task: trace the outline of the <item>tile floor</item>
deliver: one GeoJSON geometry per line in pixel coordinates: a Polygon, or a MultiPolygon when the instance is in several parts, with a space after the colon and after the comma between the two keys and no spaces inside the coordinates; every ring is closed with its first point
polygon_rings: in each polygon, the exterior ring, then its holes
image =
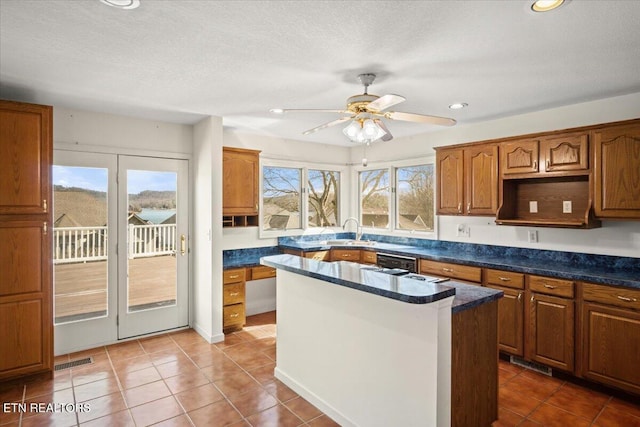
{"type": "MultiPolygon", "coordinates": [[[[93,357],[94,364],[75,367],[57,372],[53,380],[6,386],[0,385],[0,401],[12,403],[64,403],[89,404],[91,411],[48,413],[0,411],[0,426],[150,426],[334,426],[338,425],[308,402],[273,377],[275,362],[275,312],[248,317],[244,331],[227,335],[224,342],[210,345],[192,330],[171,333],[57,357],[56,364],[89,356],[93,357]]],[[[501,361],[500,372],[499,419],[493,426],[640,426],[640,406],[554,378],[550,378],[501,361]]]]}

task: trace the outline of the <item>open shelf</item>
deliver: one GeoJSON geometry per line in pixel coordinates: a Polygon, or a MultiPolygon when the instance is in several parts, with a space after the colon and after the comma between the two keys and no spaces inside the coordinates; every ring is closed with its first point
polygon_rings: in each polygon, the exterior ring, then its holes
{"type": "Polygon", "coordinates": [[[567,228],[593,228],[600,227],[602,223],[594,218],[592,206],[589,175],[565,176],[545,178],[502,180],[502,202],[496,217],[496,224],[504,225],[550,227],[567,228]],[[571,202],[571,212],[563,212],[563,202],[571,202]],[[530,202],[535,202],[537,206],[537,212],[531,212],[530,202]]]}
{"type": "Polygon", "coordinates": [[[245,227],[258,226],[258,215],[223,215],[223,227],[245,227]]]}

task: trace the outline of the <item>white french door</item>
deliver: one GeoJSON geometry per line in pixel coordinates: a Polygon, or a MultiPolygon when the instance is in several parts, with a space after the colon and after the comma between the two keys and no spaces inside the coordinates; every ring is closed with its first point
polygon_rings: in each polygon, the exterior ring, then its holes
{"type": "Polygon", "coordinates": [[[118,340],[180,327],[188,325],[188,163],[182,160],[54,150],[53,172],[54,190],[54,216],[53,221],[55,354],[61,354],[111,343],[118,340]]]}

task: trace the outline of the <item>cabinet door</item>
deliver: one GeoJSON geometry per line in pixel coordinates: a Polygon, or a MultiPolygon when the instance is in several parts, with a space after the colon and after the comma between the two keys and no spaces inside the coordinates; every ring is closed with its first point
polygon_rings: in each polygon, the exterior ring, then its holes
{"type": "Polygon", "coordinates": [[[0,221],[0,269],[2,276],[0,283],[0,355],[0,380],[23,375],[51,371],[53,361],[52,336],[51,288],[50,251],[50,241],[43,221],[0,221]]]}
{"type": "Polygon", "coordinates": [[[491,288],[503,291],[505,295],[498,302],[498,345],[500,350],[516,356],[524,356],[524,308],[523,301],[525,291],[495,286],[487,286],[491,288]]]}
{"type": "Polygon", "coordinates": [[[529,303],[529,314],[527,338],[525,345],[528,358],[539,363],[566,371],[572,372],[574,367],[574,301],[569,299],[554,297],[531,292],[529,303]]]}
{"type": "Polygon", "coordinates": [[[583,332],[582,377],[616,387],[640,395],[640,371],[638,367],[640,351],[640,313],[636,311],[620,309],[592,303],[584,302],[582,310],[582,324],[583,332]]]}
{"type": "Polygon", "coordinates": [[[466,214],[475,215],[495,215],[498,206],[498,149],[497,145],[489,145],[485,146],[472,147],[464,149],[465,201],[466,207],[464,207],[466,214]]]}
{"type": "Polygon", "coordinates": [[[501,170],[503,175],[529,173],[536,173],[539,169],[538,161],[539,157],[539,139],[526,139],[510,142],[501,143],[500,152],[500,156],[501,170]]]}
{"type": "Polygon", "coordinates": [[[252,150],[246,150],[224,147],[223,150],[223,215],[258,215],[258,204],[259,152],[252,150]]]}
{"type": "Polygon", "coordinates": [[[589,152],[588,147],[588,134],[570,134],[568,135],[546,138],[540,142],[540,147],[545,170],[549,172],[553,171],[584,170],[589,168],[588,156],[589,152]]]}
{"type": "Polygon", "coordinates": [[[595,216],[602,218],[640,218],[640,123],[634,125],[613,127],[594,131],[593,136],[594,149],[595,195],[595,216]]]}
{"type": "Polygon", "coordinates": [[[436,160],[438,169],[437,174],[437,214],[446,215],[459,214],[463,214],[463,194],[464,190],[463,179],[463,149],[452,149],[450,150],[438,150],[436,154],[436,160]]]}
{"type": "Polygon", "coordinates": [[[46,214],[51,201],[49,196],[50,176],[49,166],[52,160],[52,136],[51,132],[52,114],[52,107],[6,101],[0,101],[0,189],[0,214],[46,214]]]}

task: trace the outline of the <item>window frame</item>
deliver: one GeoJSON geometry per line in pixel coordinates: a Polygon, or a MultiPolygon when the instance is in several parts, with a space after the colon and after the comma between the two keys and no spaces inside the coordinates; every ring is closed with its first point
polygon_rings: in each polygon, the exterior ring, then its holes
{"type": "Polygon", "coordinates": [[[344,200],[348,200],[346,192],[348,186],[344,185],[345,176],[347,176],[347,168],[331,164],[318,163],[290,160],[281,160],[262,158],[260,160],[260,187],[259,204],[260,212],[258,225],[259,229],[259,238],[275,238],[283,236],[297,236],[301,234],[319,234],[327,230],[335,232],[343,231],[342,230],[340,221],[344,218],[345,212],[344,200]],[[263,198],[264,194],[264,167],[275,167],[301,170],[301,195],[300,218],[300,228],[282,230],[282,229],[264,230],[264,202],[263,198]],[[308,218],[309,210],[309,206],[308,197],[309,193],[308,180],[308,170],[330,171],[338,173],[338,205],[336,222],[336,226],[324,227],[320,227],[310,226],[308,218]]]}
{"type": "Polygon", "coordinates": [[[437,240],[438,236],[438,217],[436,213],[436,175],[435,155],[412,159],[377,162],[370,162],[366,168],[360,165],[353,167],[352,181],[353,183],[352,187],[356,197],[352,198],[350,206],[351,212],[357,213],[357,218],[362,219],[361,193],[360,172],[369,170],[384,169],[388,169],[389,177],[389,184],[391,188],[389,200],[389,223],[387,228],[376,228],[368,227],[364,223],[362,228],[363,233],[409,237],[437,240]],[[433,202],[434,222],[432,231],[412,230],[408,230],[396,228],[396,224],[398,213],[398,196],[396,191],[397,169],[406,167],[419,166],[425,165],[432,165],[434,173],[434,198],[433,202]]]}

